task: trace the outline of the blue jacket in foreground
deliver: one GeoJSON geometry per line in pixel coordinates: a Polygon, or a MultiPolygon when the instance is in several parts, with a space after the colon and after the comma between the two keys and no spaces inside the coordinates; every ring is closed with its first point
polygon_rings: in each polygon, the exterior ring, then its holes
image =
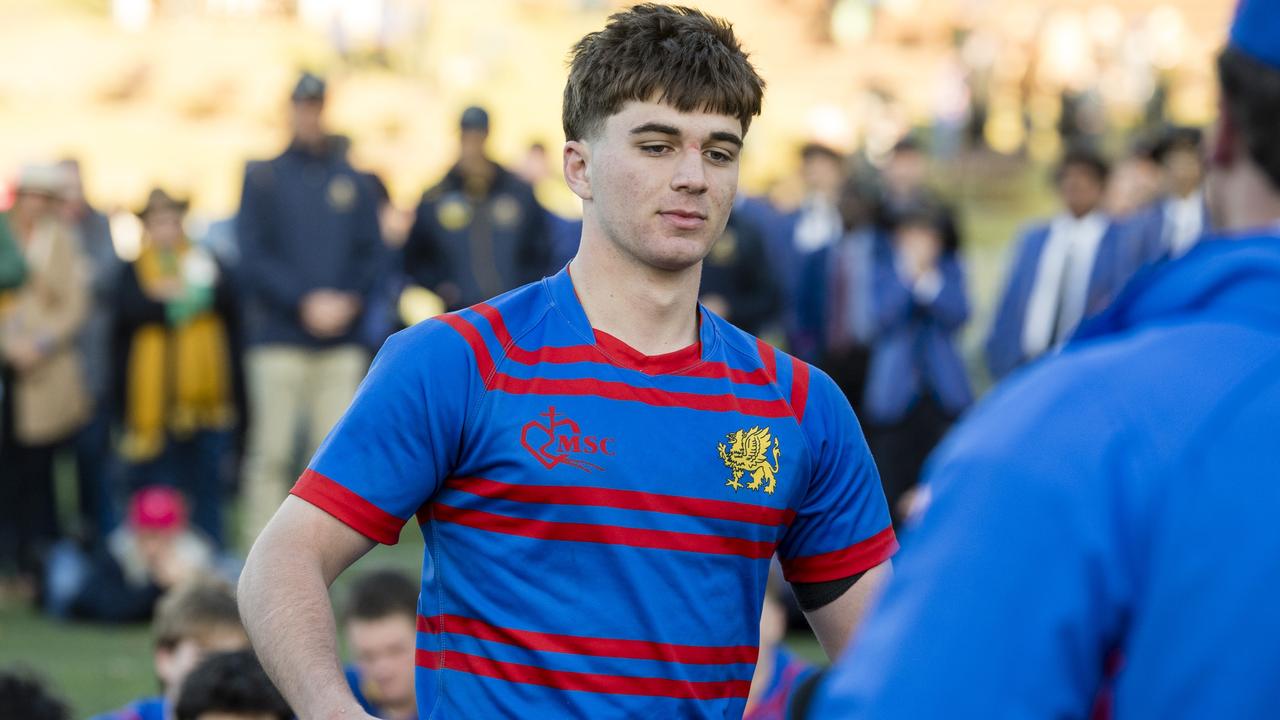
{"type": "Polygon", "coordinates": [[[1204,240],[1185,257],[1142,273],[1105,313],[1084,327],[1062,354],[1013,377],[964,421],[932,459],[926,480],[933,499],[906,540],[892,580],[824,689],[814,718],[1084,718],[1104,678],[1104,660],[1115,650],[1123,658],[1113,683],[1115,718],[1274,718],[1280,716],[1280,614],[1275,609],[1280,586],[1280,301],[1280,236],[1270,235],[1204,240]]]}

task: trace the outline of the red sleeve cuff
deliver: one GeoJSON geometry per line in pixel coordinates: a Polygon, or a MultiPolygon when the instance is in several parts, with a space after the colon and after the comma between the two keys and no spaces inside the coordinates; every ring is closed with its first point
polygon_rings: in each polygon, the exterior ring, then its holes
{"type": "Polygon", "coordinates": [[[396,544],[405,521],[384,511],[341,484],[308,468],[301,476],[291,491],[292,495],[296,496],[321,509],[370,539],[388,545],[396,544]]]}
{"type": "Polygon", "coordinates": [[[888,560],[899,548],[893,528],[889,526],[880,532],[847,548],[816,555],[781,560],[784,577],[790,582],[824,582],[846,578],[866,571],[888,560]]]}

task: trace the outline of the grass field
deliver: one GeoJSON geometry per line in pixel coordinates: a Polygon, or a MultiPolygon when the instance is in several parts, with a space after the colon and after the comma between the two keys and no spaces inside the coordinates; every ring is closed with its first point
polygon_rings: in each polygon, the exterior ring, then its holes
{"type": "MultiPolygon", "coordinates": [[[[158,692],[152,669],[150,633],[147,625],[111,626],[53,621],[29,608],[0,607],[0,667],[22,664],[47,677],[73,706],[75,718],[82,718],[121,706],[130,700],[158,692]]],[[[342,599],[347,583],[363,571],[383,567],[396,567],[416,576],[421,566],[422,540],[415,523],[409,523],[404,530],[399,545],[377,547],[335,582],[334,599],[342,599]]],[[[811,635],[798,633],[788,642],[800,655],[820,663],[825,655],[811,635]]]]}

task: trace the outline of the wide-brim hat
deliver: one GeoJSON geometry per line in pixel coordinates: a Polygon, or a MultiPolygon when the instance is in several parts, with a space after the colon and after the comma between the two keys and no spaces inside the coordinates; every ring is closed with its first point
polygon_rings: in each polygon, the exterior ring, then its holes
{"type": "Polygon", "coordinates": [[[160,188],[156,188],[150,191],[146,204],[134,213],[144,221],[149,214],[158,210],[173,210],[181,214],[185,214],[189,207],[189,199],[176,199],[160,188]]]}

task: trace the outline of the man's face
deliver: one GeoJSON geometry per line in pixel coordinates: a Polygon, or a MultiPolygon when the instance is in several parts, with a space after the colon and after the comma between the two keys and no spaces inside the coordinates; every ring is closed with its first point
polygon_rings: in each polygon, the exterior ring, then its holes
{"type": "Polygon", "coordinates": [[[488,135],[487,131],[475,129],[465,129],[460,132],[460,158],[472,161],[482,159],[485,155],[485,151],[488,135]]]}
{"type": "Polygon", "coordinates": [[[1191,148],[1179,148],[1168,153],[1164,160],[1164,169],[1169,188],[1176,196],[1184,197],[1199,189],[1204,175],[1203,162],[1199,153],[1191,148]]]}
{"type": "Polygon", "coordinates": [[[607,118],[597,136],[587,140],[587,194],[583,195],[608,241],[644,265],[668,271],[681,271],[699,263],[722,233],[730,213],[737,185],[743,131],[738,118],[707,112],[681,112],[666,103],[630,101],[618,113],[607,118]]]}
{"type": "Polygon", "coordinates": [[[292,101],[290,116],[291,130],[295,138],[304,144],[315,144],[324,139],[326,133],[323,122],[323,116],[324,102],[319,100],[292,101]]]}
{"type": "Polygon", "coordinates": [[[815,153],[803,161],[802,168],[802,177],[807,191],[831,198],[837,197],[840,188],[844,181],[843,170],[839,161],[827,155],[815,153]]]}
{"type": "Polygon", "coordinates": [[[411,702],[414,696],[415,652],[416,629],[415,620],[405,615],[393,615],[371,620],[351,619],[347,626],[347,637],[363,679],[367,683],[371,695],[381,704],[400,705],[411,702]]]}
{"type": "Polygon", "coordinates": [[[179,244],[184,236],[182,213],[174,209],[164,208],[154,210],[148,213],[144,225],[149,237],[154,245],[161,248],[171,248],[179,244]]]}
{"type": "Polygon", "coordinates": [[[1072,164],[1063,169],[1059,182],[1059,192],[1065,207],[1073,216],[1082,217],[1093,211],[1099,205],[1103,192],[1103,184],[1091,168],[1080,164],[1072,164]]]}
{"type": "Polygon", "coordinates": [[[172,648],[157,648],[155,655],[156,673],[167,693],[176,693],[188,674],[207,656],[213,653],[244,650],[250,648],[249,639],[242,628],[232,625],[207,628],[203,633],[194,634],[183,638],[172,648]]]}
{"type": "Polygon", "coordinates": [[[907,196],[913,194],[923,186],[928,172],[927,161],[923,153],[914,149],[903,149],[894,153],[885,167],[884,172],[885,181],[892,193],[899,196],[907,196]]]}

